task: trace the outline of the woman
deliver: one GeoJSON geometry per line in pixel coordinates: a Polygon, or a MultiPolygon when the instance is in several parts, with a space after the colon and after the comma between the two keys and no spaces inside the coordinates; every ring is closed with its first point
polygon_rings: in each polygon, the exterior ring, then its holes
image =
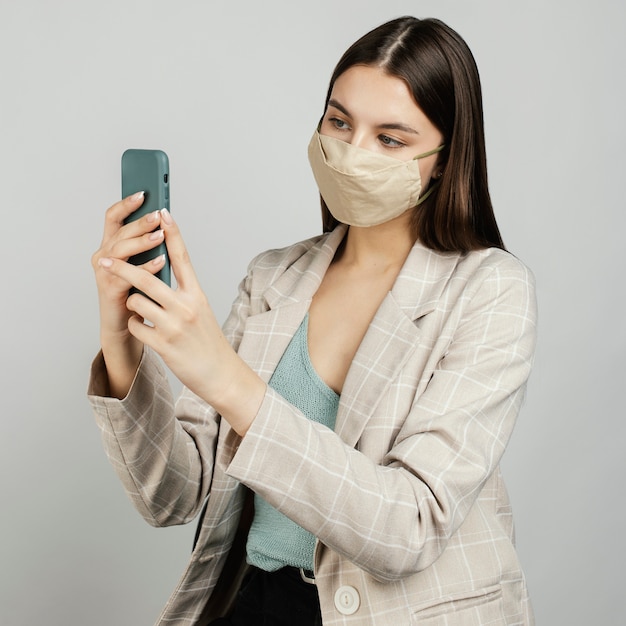
{"type": "Polygon", "coordinates": [[[175,222],[165,211],[121,227],[124,218],[142,203],[141,193],[123,200],[107,210],[103,243],[92,259],[100,298],[102,351],[93,364],[90,395],[108,453],[136,508],[155,527],[190,522],[203,509],[190,564],[157,624],[394,624],[449,625],[531,624],[533,620],[524,580],[515,552],[510,508],[498,466],[523,399],[535,343],[535,302],[531,273],[503,248],[488,194],[480,86],[473,56],[459,35],[439,21],[404,17],[380,26],[360,39],[343,55],[331,79],[324,114],[309,147],[309,158],[322,198],[325,234],[280,250],[267,251],[253,261],[222,331],[199,287],[175,222]],[[164,237],[179,287],[174,291],[154,277],[163,259],[139,268],[126,263],[128,257],[157,244],[164,237]],[[156,352],[185,386],[175,408],[156,352]],[[130,285],[150,296],[128,295],[130,285]]]}

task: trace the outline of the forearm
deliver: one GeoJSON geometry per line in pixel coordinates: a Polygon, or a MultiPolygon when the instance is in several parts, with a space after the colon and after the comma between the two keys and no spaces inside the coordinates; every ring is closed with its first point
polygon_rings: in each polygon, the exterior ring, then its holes
{"type": "Polygon", "coordinates": [[[124,399],[128,394],[140,363],[144,348],[143,344],[133,337],[127,331],[116,335],[101,332],[101,346],[108,382],[106,393],[110,398],[124,399]]]}
{"type": "Polygon", "coordinates": [[[218,429],[218,420],[213,412],[187,393],[176,418],[167,375],[154,355],[147,349],[128,394],[122,401],[112,398],[103,393],[107,383],[102,354],[94,361],[88,393],[102,437],[106,453],[133,504],[148,523],[155,526],[178,524],[191,520],[198,513],[210,485],[213,452],[218,429]]]}
{"type": "Polygon", "coordinates": [[[228,474],[245,484],[292,520],[315,535],[324,545],[345,556],[382,582],[404,577],[424,568],[438,558],[452,529],[451,520],[441,511],[428,485],[409,473],[406,469],[381,465],[346,444],[332,431],[300,415],[280,397],[269,390],[258,419],[241,443],[228,469],[228,474]]]}

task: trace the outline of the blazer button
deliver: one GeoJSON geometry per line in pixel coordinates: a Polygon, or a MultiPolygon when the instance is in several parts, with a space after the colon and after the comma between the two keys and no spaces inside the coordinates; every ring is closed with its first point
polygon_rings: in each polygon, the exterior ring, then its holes
{"type": "Polygon", "coordinates": [[[336,592],[334,598],[334,603],[337,610],[344,615],[352,615],[357,611],[360,605],[360,597],[358,592],[353,586],[341,586],[336,592]]]}

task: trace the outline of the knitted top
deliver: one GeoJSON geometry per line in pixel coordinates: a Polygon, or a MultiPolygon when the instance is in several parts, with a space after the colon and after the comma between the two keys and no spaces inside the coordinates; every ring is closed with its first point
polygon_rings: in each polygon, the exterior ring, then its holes
{"type": "MultiPolygon", "coordinates": [[[[247,562],[266,571],[275,571],[285,566],[292,566],[313,571],[315,537],[271,506],[259,495],[255,494],[254,499],[255,513],[247,541],[247,562]]],[[[269,382],[270,386],[311,420],[325,425],[333,430],[339,402],[339,396],[325,384],[315,371],[309,357],[307,339],[308,313],[288,346],[269,382]]]]}

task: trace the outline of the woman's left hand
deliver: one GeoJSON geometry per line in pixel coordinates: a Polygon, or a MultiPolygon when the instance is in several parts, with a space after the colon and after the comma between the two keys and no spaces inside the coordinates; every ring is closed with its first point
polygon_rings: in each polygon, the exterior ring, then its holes
{"type": "Polygon", "coordinates": [[[163,209],[161,222],[172,270],[177,280],[177,289],[172,289],[147,271],[118,259],[113,259],[107,270],[124,279],[149,297],[135,293],[129,296],[126,307],[134,313],[128,323],[129,332],[140,341],[155,350],[182,383],[218,411],[238,434],[244,435],[259,409],[265,393],[265,384],[235,352],[226,339],[198,282],[180,232],[170,213],[163,209]]]}

